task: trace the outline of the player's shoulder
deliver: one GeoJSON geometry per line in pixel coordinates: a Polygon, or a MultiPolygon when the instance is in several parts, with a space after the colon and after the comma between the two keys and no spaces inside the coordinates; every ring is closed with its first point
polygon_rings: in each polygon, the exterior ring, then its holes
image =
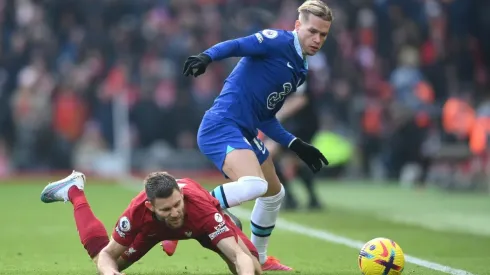
{"type": "Polygon", "coordinates": [[[138,220],[141,218],[143,218],[146,212],[147,208],[145,204],[147,197],[145,191],[142,191],[134,197],[131,201],[126,210],[126,215],[132,220],[138,220]]]}
{"type": "Polygon", "coordinates": [[[177,182],[180,188],[183,192],[185,198],[194,199],[192,198],[197,198],[197,200],[201,200],[202,198],[206,198],[209,196],[209,192],[196,181],[192,179],[188,178],[184,178],[180,179],[177,179],[177,182]]]}
{"type": "Polygon", "coordinates": [[[144,191],[142,191],[133,198],[129,204],[126,209],[120,217],[118,221],[115,229],[118,234],[123,238],[127,232],[133,231],[137,231],[143,226],[145,218],[148,218],[148,211],[145,205],[146,195],[144,191]]]}
{"type": "Polygon", "coordinates": [[[185,202],[188,206],[188,211],[202,213],[209,211],[216,211],[216,205],[220,205],[219,204],[216,199],[212,197],[208,190],[207,190],[197,182],[191,179],[179,179],[178,182],[183,193],[185,202]]]}
{"type": "Polygon", "coordinates": [[[279,43],[286,43],[290,41],[292,39],[294,39],[292,32],[284,30],[278,29],[263,29],[255,34],[255,35],[261,44],[264,41],[279,43]]]}
{"type": "Polygon", "coordinates": [[[144,190],[141,190],[131,201],[129,207],[137,207],[139,206],[146,201],[146,194],[144,190]]]}
{"type": "Polygon", "coordinates": [[[196,181],[190,178],[179,178],[181,179],[176,179],[177,182],[181,187],[186,185],[190,185],[195,186],[193,185],[198,185],[200,184],[196,181]]]}
{"type": "Polygon", "coordinates": [[[183,190],[184,196],[193,196],[191,197],[199,196],[203,195],[203,194],[205,190],[198,182],[192,179],[188,178],[180,178],[182,179],[177,179],[177,182],[181,190],[183,190]]]}

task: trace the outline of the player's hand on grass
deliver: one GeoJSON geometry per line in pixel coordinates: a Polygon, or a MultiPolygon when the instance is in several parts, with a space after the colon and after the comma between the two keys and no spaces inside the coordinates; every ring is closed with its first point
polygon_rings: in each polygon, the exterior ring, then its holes
{"type": "Polygon", "coordinates": [[[328,165],[329,163],[325,156],[315,147],[305,142],[298,138],[296,138],[289,147],[292,151],[296,153],[300,159],[302,159],[313,172],[318,172],[324,166],[328,165]]]}
{"type": "Polygon", "coordinates": [[[203,53],[201,53],[201,54],[188,57],[184,65],[183,74],[186,76],[192,75],[196,77],[202,74],[206,71],[207,66],[212,62],[211,58],[207,55],[203,53]]]}

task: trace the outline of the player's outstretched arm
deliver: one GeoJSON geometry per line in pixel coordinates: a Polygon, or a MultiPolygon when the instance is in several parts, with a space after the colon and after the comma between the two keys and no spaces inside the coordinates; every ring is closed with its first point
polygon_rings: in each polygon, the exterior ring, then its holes
{"type": "Polygon", "coordinates": [[[266,41],[261,33],[257,33],[252,35],[251,35],[221,42],[213,46],[205,51],[204,54],[207,54],[214,61],[216,61],[232,57],[259,56],[266,55],[268,52],[270,42],[268,38],[266,41]]]}
{"type": "Polygon", "coordinates": [[[235,239],[235,237],[227,237],[220,240],[217,245],[218,248],[230,262],[234,263],[236,270],[236,274],[241,275],[252,275],[256,274],[255,271],[254,263],[251,257],[244,252],[235,239]]]}
{"type": "Polygon", "coordinates": [[[207,67],[211,62],[233,57],[258,56],[262,56],[267,55],[268,52],[276,48],[273,44],[272,40],[278,36],[278,32],[274,30],[264,30],[264,31],[251,35],[221,42],[213,46],[202,53],[188,57],[184,65],[183,74],[187,76],[191,75],[196,77],[204,73],[207,67]]]}
{"type": "Polygon", "coordinates": [[[106,247],[102,249],[98,256],[97,267],[99,274],[104,275],[117,275],[121,274],[118,269],[117,260],[124,252],[128,248],[118,243],[112,238],[109,243],[106,247]]]}

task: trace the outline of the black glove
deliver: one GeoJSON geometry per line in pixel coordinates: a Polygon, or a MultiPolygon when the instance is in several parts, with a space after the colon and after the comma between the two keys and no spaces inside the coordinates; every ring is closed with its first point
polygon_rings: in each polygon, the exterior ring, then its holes
{"type": "Polygon", "coordinates": [[[296,138],[292,143],[289,148],[298,155],[299,158],[303,160],[312,171],[316,173],[322,168],[323,164],[328,165],[329,163],[325,157],[318,149],[311,145],[305,142],[298,138],[296,138]]]}
{"type": "Polygon", "coordinates": [[[192,75],[196,77],[204,73],[207,67],[212,61],[210,57],[207,54],[201,53],[198,55],[194,55],[187,58],[184,65],[183,74],[186,76],[192,75]]]}

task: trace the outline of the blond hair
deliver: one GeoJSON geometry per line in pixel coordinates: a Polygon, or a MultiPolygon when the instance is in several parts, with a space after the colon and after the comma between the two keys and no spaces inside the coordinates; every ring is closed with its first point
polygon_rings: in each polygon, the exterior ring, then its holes
{"type": "Polygon", "coordinates": [[[308,20],[310,14],[311,14],[320,18],[327,21],[332,22],[333,20],[333,13],[331,9],[329,8],[327,4],[320,0],[306,0],[298,9],[299,15],[299,19],[303,21],[308,20]]]}

